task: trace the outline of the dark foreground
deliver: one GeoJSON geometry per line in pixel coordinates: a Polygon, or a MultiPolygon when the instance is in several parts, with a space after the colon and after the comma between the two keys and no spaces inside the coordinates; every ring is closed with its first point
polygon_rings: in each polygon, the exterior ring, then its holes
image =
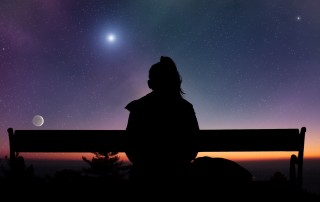
{"type": "Polygon", "coordinates": [[[92,201],[100,200],[106,201],[113,200],[121,201],[136,200],[154,201],[165,200],[172,201],[170,200],[221,201],[229,200],[264,201],[268,200],[302,201],[320,201],[320,195],[309,193],[305,191],[293,188],[284,182],[273,182],[269,181],[263,182],[252,182],[243,184],[235,183],[222,183],[191,181],[168,182],[162,181],[157,183],[153,182],[144,183],[140,182],[131,182],[127,179],[121,180],[107,180],[99,178],[90,178],[54,180],[34,179],[31,181],[25,181],[1,179],[1,195],[5,198],[13,200],[37,200],[41,201],[52,200],[92,201]]]}
{"type": "MultiPolygon", "coordinates": [[[[247,201],[315,201],[320,202],[320,195],[306,191],[295,186],[283,175],[279,172],[268,180],[253,180],[251,173],[239,165],[229,161],[224,161],[214,165],[198,166],[201,164],[193,164],[191,172],[187,172],[183,176],[181,171],[173,173],[169,176],[160,172],[151,172],[151,177],[146,180],[141,181],[141,178],[137,178],[127,173],[132,168],[124,165],[122,172],[119,172],[119,168],[115,166],[117,172],[102,172],[94,174],[94,172],[83,172],[88,169],[79,170],[69,169],[64,169],[56,171],[53,175],[47,175],[44,177],[37,177],[32,168],[23,166],[21,172],[12,173],[12,170],[8,169],[4,176],[0,178],[0,192],[2,197],[8,200],[43,201],[65,200],[80,201],[126,201],[130,200],[157,201],[161,200],[169,201],[176,200],[180,201],[184,200],[189,201],[234,201],[236,200],[247,201]]],[[[215,161],[222,160],[217,158],[215,161]]]]}

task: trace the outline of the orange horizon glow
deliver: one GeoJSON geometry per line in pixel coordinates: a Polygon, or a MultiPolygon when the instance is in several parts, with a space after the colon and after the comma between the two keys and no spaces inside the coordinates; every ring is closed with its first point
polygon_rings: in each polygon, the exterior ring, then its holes
{"type": "MultiPolygon", "coordinates": [[[[199,152],[197,157],[209,156],[210,157],[219,157],[228,159],[236,161],[249,161],[272,160],[289,160],[292,154],[298,155],[298,152],[199,152]]],[[[73,161],[82,160],[82,156],[90,159],[95,155],[92,153],[35,153],[20,153],[20,156],[22,156],[26,159],[39,160],[66,160],[73,161]]],[[[128,158],[124,152],[120,152],[118,153],[120,160],[125,162],[129,162],[128,158]]],[[[320,156],[315,154],[308,154],[304,155],[304,159],[320,159],[320,156]]]]}

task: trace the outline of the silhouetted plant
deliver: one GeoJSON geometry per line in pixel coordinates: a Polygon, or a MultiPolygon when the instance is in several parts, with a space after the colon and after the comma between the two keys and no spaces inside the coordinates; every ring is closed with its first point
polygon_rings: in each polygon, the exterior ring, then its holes
{"type": "Polygon", "coordinates": [[[104,179],[115,180],[123,180],[125,176],[125,172],[128,168],[129,167],[123,165],[123,163],[118,155],[118,152],[109,152],[103,153],[97,152],[93,152],[94,155],[91,160],[87,159],[86,157],[82,157],[83,160],[90,165],[90,167],[85,169],[84,168],[84,173],[88,176],[99,177],[104,179]]]}
{"type": "Polygon", "coordinates": [[[25,164],[24,158],[17,153],[13,161],[11,161],[6,155],[4,159],[5,163],[5,166],[2,162],[1,165],[1,170],[3,173],[5,178],[14,178],[19,180],[32,179],[30,178],[34,177],[34,170],[32,165],[31,165],[27,167],[25,164]]]}
{"type": "Polygon", "coordinates": [[[4,163],[1,162],[1,170],[4,175],[4,177],[9,177],[11,175],[10,172],[11,174],[10,170],[11,172],[10,167],[10,162],[7,156],[5,156],[4,161],[4,163]]]}
{"type": "Polygon", "coordinates": [[[285,175],[282,173],[278,171],[276,172],[275,172],[273,176],[271,176],[270,180],[276,182],[283,182],[288,181],[285,175]]]}
{"type": "Polygon", "coordinates": [[[2,162],[3,162],[3,161],[0,157],[0,169],[1,167],[0,172],[0,178],[4,177],[3,176],[3,168],[4,170],[2,162]]]}

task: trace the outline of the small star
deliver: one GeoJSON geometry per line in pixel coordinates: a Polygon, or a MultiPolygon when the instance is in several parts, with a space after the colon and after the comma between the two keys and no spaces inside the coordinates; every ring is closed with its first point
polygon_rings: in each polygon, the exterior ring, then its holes
{"type": "Polygon", "coordinates": [[[298,15],[296,18],[297,21],[300,21],[301,19],[300,15],[299,17],[298,15]]]}
{"type": "Polygon", "coordinates": [[[2,50],[5,51],[5,48],[3,46],[2,50]]]}

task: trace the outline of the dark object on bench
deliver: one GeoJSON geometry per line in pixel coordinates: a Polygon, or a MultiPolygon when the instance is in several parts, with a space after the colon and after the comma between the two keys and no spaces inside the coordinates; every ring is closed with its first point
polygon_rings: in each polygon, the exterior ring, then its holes
{"type": "Polygon", "coordinates": [[[196,180],[203,181],[208,183],[213,182],[219,186],[223,183],[229,184],[246,183],[250,183],[252,180],[252,174],[242,166],[235,162],[227,159],[221,158],[213,158],[206,156],[200,157],[195,159],[191,167],[193,176],[196,180]]]}
{"type": "MultiPolygon", "coordinates": [[[[298,152],[298,156],[292,153],[290,161],[290,181],[294,187],[301,189],[302,185],[303,160],[304,144],[306,128],[302,127],[300,131],[297,129],[226,129],[218,130],[210,129],[200,130],[195,143],[195,146],[199,152],[254,152],[275,151],[298,152]]],[[[10,145],[10,160],[15,161],[16,153],[23,152],[125,152],[126,144],[126,130],[14,130],[10,128],[8,129],[10,145]]]]}

